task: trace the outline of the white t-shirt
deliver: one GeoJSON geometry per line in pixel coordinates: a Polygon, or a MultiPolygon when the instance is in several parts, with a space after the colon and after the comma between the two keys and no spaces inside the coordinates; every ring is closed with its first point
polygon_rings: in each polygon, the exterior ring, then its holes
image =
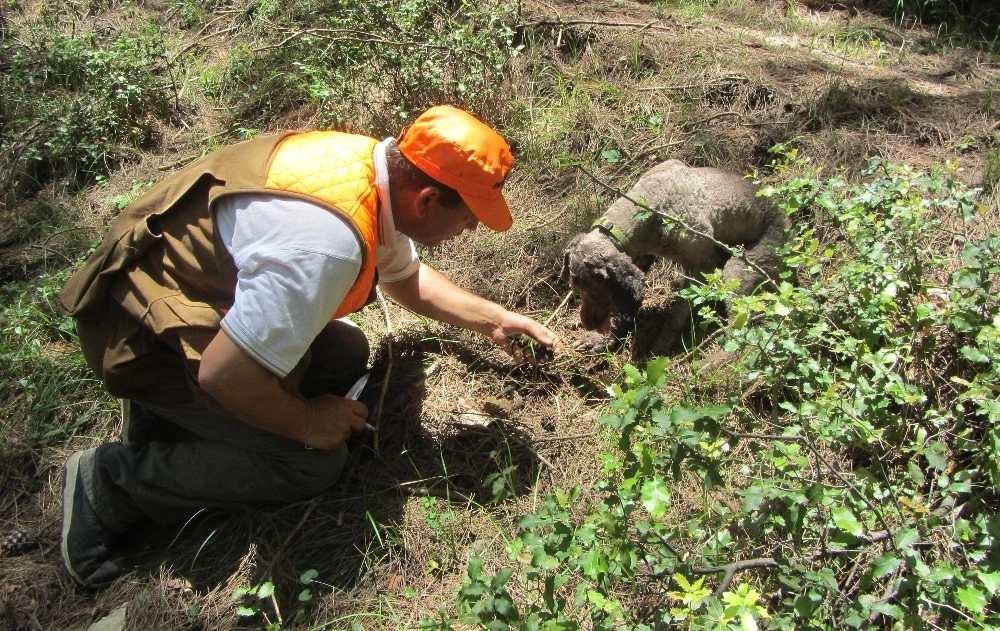
{"type": "MultiPolygon", "coordinates": [[[[282,378],[295,366],[346,296],[361,268],[363,247],[347,220],[315,204],[297,199],[262,194],[235,194],[220,198],[215,205],[215,220],[219,238],[232,255],[238,271],[234,304],[221,321],[221,327],[236,344],[274,374],[282,378]]],[[[395,229],[389,195],[384,140],[374,150],[376,185],[379,200],[377,268],[380,282],[395,282],[411,276],[420,265],[413,242],[395,229]]]]}

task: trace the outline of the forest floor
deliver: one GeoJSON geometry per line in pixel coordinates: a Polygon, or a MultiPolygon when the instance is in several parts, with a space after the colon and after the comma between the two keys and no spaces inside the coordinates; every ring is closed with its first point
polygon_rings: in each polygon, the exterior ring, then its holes
{"type": "MultiPolygon", "coordinates": [[[[60,475],[68,454],[117,435],[116,404],[108,399],[106,414],[61,446],[49,446],[33,455],[30,476],[0,491],[0,535],[22,528],[35,533],[41,545],[26,554],[0,559],[0,629],[81,630],[125,604],[127,629],[265,629],[265,616],[238,617],[236,590],[269,582],[277,586],[273,597],[256,601],[271,622],[281,620],[285,628],[409,629],[451,600],[473,551],[492,564],[506,560],[504,530],[554,488],[591,487],[609,443],[596,424],[624,363],[644,361],[644,346],[671,296],[665,267],[653,270],[639,333],[619,355],[592,357],[575,353],[572,344],[590,334],[580,328],[576,300],[560,277],[561,247],[612,199],[602,186],[581,169],[525,160],[507,185],[516,225],[509,233],[465,235],[424,256],[460,284],[546,323],[561,336],[564,351],[548,364],[518,367],[487,340],[419,318],[389,302],[368,307],[359,320],[373,341],[372,376],[364,396],[378,430],[357,438],[342,486],[326,496],[290,506],[200,515],[178,530],[147,530],[133,545],[136,569],[103,591],[80,590],[67,576],[60,561],[60,475]],[[315,572],[311,600],[299,601],[303,574],[315,572]]],[[[1000,70],[994,58],[973,48],[943,44],[939,33],[839,4],[747,2],[705,13],[674,13],[656,3],[629,0],[555,1],[526,1],[518,29],[529,47],[511,71],[512,98],[520,99],[538,120],[538,134],[556,133],[579,156],[599,155],[606,146],[618,151],[590,170],[615,188],[627,189],[641,172],[667,157],[749,173],[766,171],[776,142],[791,143],[825,173],[858,173],[871,155],[924,169],[958,159],[970,185],[996,180],[1000,147],[1000,70]]],[[[115,175],[108,187],[73,198],[100,226],[110,219],[106,198],[129,191],[135,182],[158,178],[190,150],[190,137],[217,132],[208,111],[162,146],[115,175]]],[[[696,348],[673,356],[677,378],[695,378],[692,365],[706,350],[696,348]]],[[[683,514],[685,490],[677,489],[674,510],[683,514]]],[[[697,504],[700,491],[692,486],[689,499],[697,504]]]]}

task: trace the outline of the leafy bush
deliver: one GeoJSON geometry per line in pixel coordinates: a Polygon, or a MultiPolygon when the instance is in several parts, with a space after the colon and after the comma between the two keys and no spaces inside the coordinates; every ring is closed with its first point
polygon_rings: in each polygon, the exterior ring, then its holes
{"type": "Polygon", "coordinates": [[[496,103],[507,61],[514,52],[509,23],[513,9],[505,4],[462,3],[458,8],[439,0],[378,1],[365,3],[338,0],[317,5],[302,5],[298,11],[279,12],[277,6],[262,4],[250,18],[246,28],[257,30],[266,44],[240,48],[215,89],[239,125],[261,126],[278,115],[301,109],[315,113],[315,123],[322,127],[371,129],[364,116],[376,115],[376,124],[394,134],[404,122],[431,103],[475,104],[474,111],[496,103]]]}
{"type": "Polygon", "coordinates": [[[93,184],[97,176],[106,174],[132,151],[147,144],[154,135],[154,120],[171,116],[175,110],[176,91],[160,32],[155,26],[135,33],[121,33],[105,38],[93,33],[82,35],[64,35],[55,16],[43,15],[36,24],[24,28],[22,32],[0,40],[0,142],[5,148],[0,180],[8,199],[30,195],[55,178],[65,178],[74,185],[93,184]]]}
{"type": "MultiPolygon", "coordinates": [[[[735,300],[735,325],[726,331],[725,349],[738,358],[728,379],[690,381],[672,399],[667,386],[686,376],[669,374],[666,358],[653,359],[644,369],[627,366],[623,385],[611,386],[611,410],[600,421],[618,440],[618,450],[602,456],[605,476],[593,487],[600,501],[585,503],[580,489],[552,492],[539,510],[522,518],[508,549],[511,565],[491,573],[474,557],[454,609],[422,622],[424,628],[451,629],[456,622],[494,629],[837,628],[994,628],[1000,626],[1000,573],[994,537],[1000,536],[996,488],[1000,478],[1000,353],[1000,314],[995,284],[1000,265],[1000,237],[974,238],[988,214],[948,168],[927,174],[873,160],[858,185],[812,173],[763,189],[799,221],[782,254],[799,282],[781,278],[778,290],[735,300]],[[681,505],[673,495],[693,484],[701,492],[681,505]],[[943,255],[953,247],[962,252],[957,261],[943,255]]],[[[724,289],[718,274],[688,293],[709,319],[724,289]]]]}

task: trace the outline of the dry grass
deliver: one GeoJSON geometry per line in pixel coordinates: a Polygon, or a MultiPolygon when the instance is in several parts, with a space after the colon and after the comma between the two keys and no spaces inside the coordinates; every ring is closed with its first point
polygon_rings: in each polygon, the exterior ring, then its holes
{"type": "MultiPolygon", "coordinates": [[[[11,433],[3,437],[11,458],[0,467],[0,535],[19,527],[39,533],[39,549],[0,561],[0,629],[69,629],[83,627],[127,600],[129,629],[260,629],[262,620],[237,618],[231,596],[237,587],[274,581],[279,614],[290,628],[407,629],[451,600],[473,550],[495,565],[505,561],[504,535],[514,521],[552,488],[589,487],[600,471],[594,455],[609,448],[596,423],[608,383],[614,381],[623,362],[642,356],[641,343],[617,357],[587,358],[568,351],[540,368],[517,367],[482,338],[424,321],[390,304],[388,321],[377,307],[360,314],[375,349],[368,404],[374,410],[385,375],[390,372],[377,435],[360,437],[344,483],[336,493],[289,507],[199,516],[178,532],[147,531],[134,545],[137,570],[102,592],[78,590],[63,573],[59,558],[59,476],[67,453],[114,436],[115,417],[107,413],[59,448],[13,448],[11,433]],[[310,568],[319,572],[312,602],[299,603],[299,576],[310,568]],[[483,481],[516,465],[506,474],[505,497],[498,503],[483,481]],[[431,510],[449,515],[438,528],[429,517],[431,510]]],[[[767,171],[772,144],[793,141],[815,166],[856,172],[868,155],[924,166],[959,157],[971,184],[980,184],[991,156],[1000,151],[997,65],[968,50],[937,48],[932,35],[850,9],[818,11],[797,4],[791,17],[784,2],[737,4],[695,20],[658,14],[654,3],[601,0],[590,2],[525,2],[523,35],[533,45],[511,68],[511,97],[525,104],[512,137],[520,160],[508,189],[517,223],[509,233],[469,236],[429,254],[427,259],[468,288],[550,324],[568,346],[581,336],[573,298],[563,305],[568,289],[558,276],[562,243],[602,211],[610,198],[602,186],[565,162],[572,158],[612,185],[626,189],[640,172],[669,157],[746,172],[767,171]],[[620,152],[614,161],[601,155],[608,149],[620,152]]],[[[105,188],[70,197],[52,192],[53,200],[79,210],[86,226],[104,226],[110,215],[105,199],[129,193],[134,182],[151,180],[210,147],[220,130],[210,108],[193,105],[183,125],[161,131],[162,147],[117,173],[105,188]]],[[[673,297],[660,272],[653,270],[645,312],[651,322],[673,297]]],[[[703,494],[695,484],[675,490],[677,518],[697,510],[703,494]]],[[[693,355],[676,358],[676,384],[690,379],[693,355]]],[[[278,616],[271,602],[260,603],[273,621],[278,616]]],[[[206,38],[198,46],[220,45],[206,38]]]]}

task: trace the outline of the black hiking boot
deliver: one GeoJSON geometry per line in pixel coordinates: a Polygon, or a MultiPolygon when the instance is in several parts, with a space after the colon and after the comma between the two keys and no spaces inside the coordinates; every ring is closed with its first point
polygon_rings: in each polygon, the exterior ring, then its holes
{"type": "Polygon", "coordinates": [[[89,465],[95,449],[72,454],[65,467],[63,482],[63,501],[62,554],[65,567],[75,581],[83,587],[98,587],[112,582],[125,571],[114,557],[123,543],[123,536],[106,526],[97,514],[86,493],[81,467],[81,459],[85,459],[85,465],[89,465]]]}

